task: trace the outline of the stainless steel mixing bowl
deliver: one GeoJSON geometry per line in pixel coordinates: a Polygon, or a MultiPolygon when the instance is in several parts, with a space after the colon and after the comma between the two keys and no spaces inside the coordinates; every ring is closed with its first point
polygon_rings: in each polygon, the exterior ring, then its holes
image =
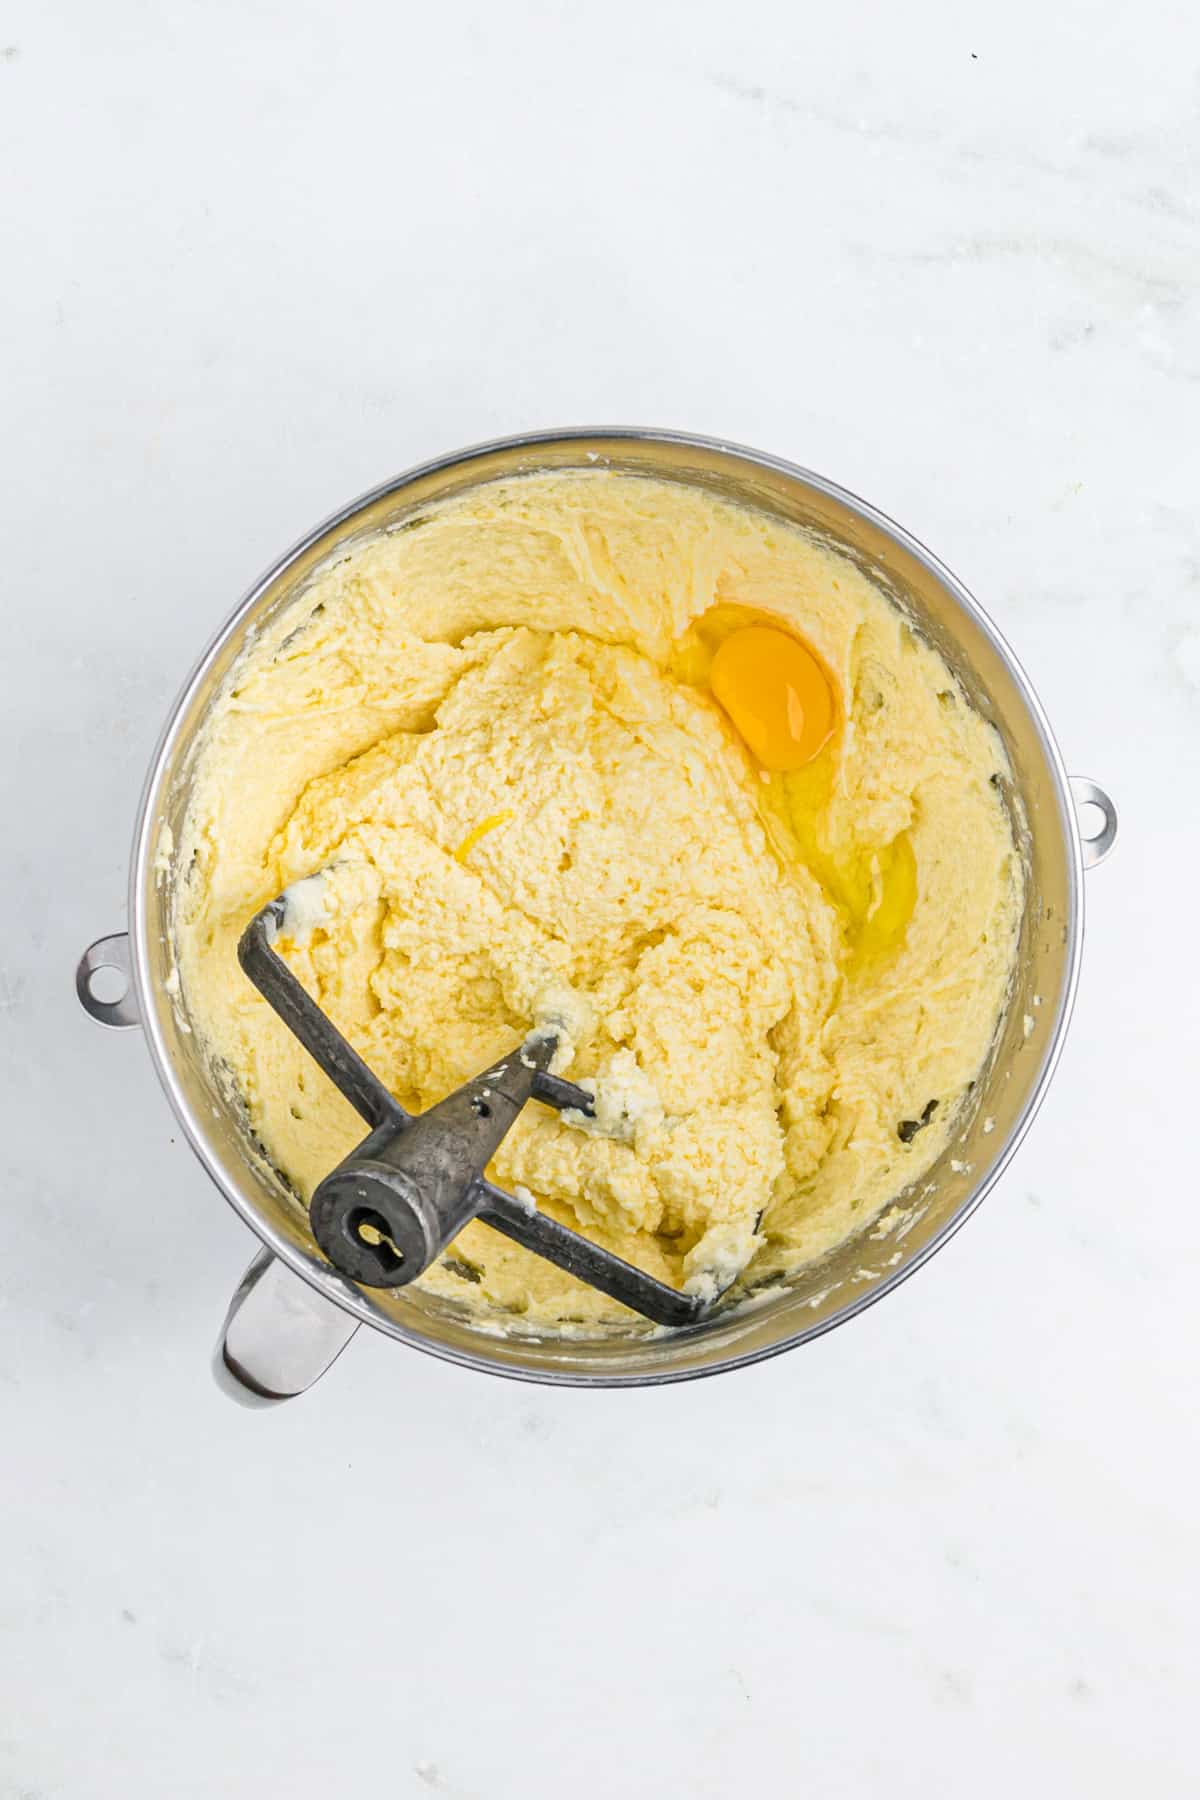
{"type": "Polygon", "coordinates": [[[1038,698],[1006,643],[962,584],[904,530],[832,483],[775,458],[718,442],[666,432],[622,430],[552,432],[492,443],[426,464],[355,501],[309,534],[254,585],[202,656],[173,708],[149,770],[132,848],[128,933],[100,940],[85,952],[76,977],[81,1002],[103,1024],[142,1027],[159,1077],[195,1151],[225,1196],[264,1244],[231,1305],[215,1358],[219,1376],[243,1397],[282,1399],[311,1385],[364,1322],[409,1345],[478,1370],[549,1383],[625,1385],[670,1382],[740,1366],[796,1346],[843,1322],[895,1287],[943,1245],[994,1185],[1030,1124],[1057,1063],[1073,1002],[1083,935],[1083,872],[1110,850],[1117,826],[1112,803],[1094,783],[1069,779],[1038,698]],[[340,1277],[317,1252],[304,1214],[249,1137],[243,1117],[223,1096],[167,990],[170,882],[155,867],[165,824],[181,840],[199,734],[249,633],[294,599],[331,559],[440,499],[503,476],[573,468],[606,468],[695,485],[798,524],[855,561],[901,605],[956,672],[974,704],[1002,733],[1013,768],[1011,807],[1030,882],[1015,993],[977,1093],[977,1105],[944,1157],[890,1216],[815,1265],[690,1329],[665,1334],[643,1325],[568,1338],[534,1335],[514,1320],[509,1330],[411,1287],[387,1293],[361,1290],[340,1277]],[[124,969],[129,983],[122,999],[104,1002],[93,992],[94,971],[109,964],[124,969]],[[1077,812],[1090,804],[1100,824],[1097,835],[1084,838],[1077,812]]]}

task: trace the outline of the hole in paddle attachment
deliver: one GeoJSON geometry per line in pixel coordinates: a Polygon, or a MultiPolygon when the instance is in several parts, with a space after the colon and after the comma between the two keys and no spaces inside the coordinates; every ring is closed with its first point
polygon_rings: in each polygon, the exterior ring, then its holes
{"type": "Polygon", "coordinates": [[[405,1258],[392,1239],[388,1222],[381,1213],[370,1207],[358,1207],[349,1214],[347,1224],[351,1233],[374,1250],[384,1271],[390,1275],[398,1272],[404,1266],[405,1258]]]}

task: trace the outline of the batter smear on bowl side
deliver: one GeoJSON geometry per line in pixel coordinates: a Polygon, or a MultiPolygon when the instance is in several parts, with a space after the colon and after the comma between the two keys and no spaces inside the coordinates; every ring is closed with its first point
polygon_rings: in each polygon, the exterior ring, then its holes
{"type": "MultiPolygon", "coordinates": [[[[1000,737],[970,706],[944,661],[856,566],[780,521],[683,485],[596,470],[490,483],[414,517],[329,566],[242,654],[207,723],[180,853],[173,911],[181,1003],[268,1152],[303,1197],[362,1138],[362,1122],[240,972],[235,946],[249,918],[278,892],[326,869],[298,898],[293,931],[278,946],[317,1001],[406,1108],[422,1111],[540,1025],[560,1034],[555,1068],[595,1093],[595,1119],[527,1107],[495,1158],[496,1181],[669,1283],[700,1292],[742,1270],[746,1284],[806,1262],[860,1229],[937,1159],[984,1060],[1005,1004],[1022,913],[1022,874],[998,780],[1008,772],[1000,737]]],[[[421,1280],[426,1289],[544,1323],[616,1319],[620,1306],[476,1223],[421,1280]]]]}

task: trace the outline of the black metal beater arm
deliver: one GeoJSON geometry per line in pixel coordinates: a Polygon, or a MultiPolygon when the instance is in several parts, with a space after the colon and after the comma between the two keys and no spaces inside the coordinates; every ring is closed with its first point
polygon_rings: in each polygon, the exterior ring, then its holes
{"type": "Polygon", "coordinates": [[[286,904],[282,896],[272,900],[250,921],[238,944],[238,959],[244,972],[325,1073],[372,1128],[388,1123],[399,1127],[411,1118],[308,994],[273,946],[285,920],[286,904]]]}
{"type": "Polygon", "coordinates": [[[482,1177],[476,1185],[484,1197],[477,1215],[479,1219],[515,1242],[662,1326],[679,1327],[697,1322],[709,1304],[699,1297],[677,1291],[540,1211],[523,1203],[482,1177]]]}

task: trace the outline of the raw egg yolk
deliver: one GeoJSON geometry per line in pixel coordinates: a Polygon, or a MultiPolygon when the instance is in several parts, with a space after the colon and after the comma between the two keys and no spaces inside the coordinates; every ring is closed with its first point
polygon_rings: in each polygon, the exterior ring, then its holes
{"type": "Polygon", "coordinates": [[[831,735],[835,718],[834,697],[829,677],[813,652],[789,633],[769,626],[750,625],[727,636],[714,656],[709,677],[712,692],[763,769],[774,772],[794,771],[811,762],[831,735]]]}

